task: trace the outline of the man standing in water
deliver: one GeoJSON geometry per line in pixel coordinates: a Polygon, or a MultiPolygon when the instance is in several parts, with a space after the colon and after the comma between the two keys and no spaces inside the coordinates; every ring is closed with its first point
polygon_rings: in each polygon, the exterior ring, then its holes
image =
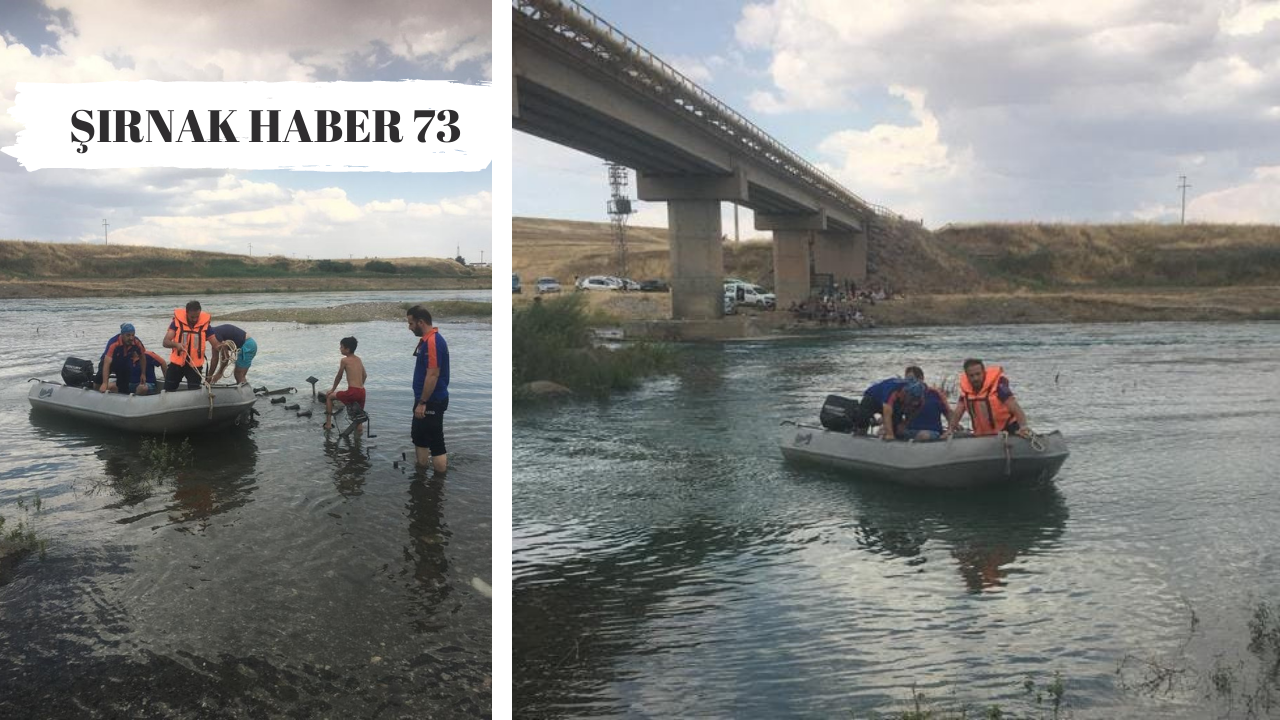
{"type": "Polygon", "coordinates": [[[448,406],[449,356],[447,344],[432,323],[432,316],[426,308],[415,304],[406,314],[409,330],[420,339],[414,354],[416,359],[413,383],[415,403],[411,432],[418,467],[425,467],[430,463],[438,474],[447,471],[447,456],[443,433],[443,415],[448,406]]]}
{"type": "Polygon", "coordinates": [[[183,308],[175,309],[172,321],[163,342],[164,347],[172,348],[169,364],[165,374],[165,390],[169,392],[177,390],[180,381],[185,377],[188,389],[196,389],[202,384],[200,371],[205,361],[204,353],[210,321],[208,312],[203,312],[198,301],[192,300],[183,308]]]}

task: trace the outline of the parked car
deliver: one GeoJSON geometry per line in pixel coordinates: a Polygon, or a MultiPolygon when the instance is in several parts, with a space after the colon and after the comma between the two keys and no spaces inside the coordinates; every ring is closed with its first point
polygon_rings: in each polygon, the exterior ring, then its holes
{"type": "Polygon", "coordinates": [[[629,278],[619,278],[622,285],[622,289],[629,291],[639,291],[642,284],[629,278]]]}
{"type": "Polygon", "coordinates": [[[560,284],[555,278],[549,277],[542,277],[537,280],[536,285],[536,294],[560,293],[562,289],[560,284]]]}
{"type": "Polygon", "coordinates": [[[587,276],[579,279],[576,288],[580,290],[609,291],[615,291],[621,289],[621,284],[613,282],[618,279],[604,276],[587,276]]]}
{"type": "Polygon", "coordinates": [[[764,309],[774,309],[776,305],[776,295],[767,291],[761,286],[745,283],[725,283],[726,295],[734,297],[738,304],[750,305],[764,309]]]}
{"type": "Polygon", "coordinates": [[[670,289],[667,283],[658,279],[649,279],[641,282],[639,289],[642,292],[668,292],[670,289]]]}
{"type": "Polygon", "coordinates": [[[521,294],[522,291],[520,277],[516,274],[512,274],[512,294],[521,294]]]}

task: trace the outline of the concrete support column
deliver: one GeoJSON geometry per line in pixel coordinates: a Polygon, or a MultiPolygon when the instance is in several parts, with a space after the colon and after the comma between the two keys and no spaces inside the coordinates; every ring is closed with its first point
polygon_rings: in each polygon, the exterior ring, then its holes
{"type": "Polygon", "coordinates": [[[833,281],[841,288],[848,280],[860,284],[866,280],[867,239],[865,233],[853,233],[826,231],[815,233],[814,254],[814,271],[819,274],[828,273],[833,276],[833,281]]]}
{"type": "Polygon", "coordinates": [[[810,241],[813,235],[812,230],[773,230],[773,251],[775,292],[778,308],[787,309],[792,302],[801,302],[808,298],[810,289],[810,241]]]}
{"type": "Polygon", "coordinates": [[[720,318],[723,314],[723,258],[720,204],[719,200],[668,200],[670,249],[672,317],[676,319],[703,320],[720,318]]]}

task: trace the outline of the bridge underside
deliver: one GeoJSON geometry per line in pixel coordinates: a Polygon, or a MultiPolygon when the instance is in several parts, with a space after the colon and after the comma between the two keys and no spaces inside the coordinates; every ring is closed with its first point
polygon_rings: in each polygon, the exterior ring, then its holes
{"type": "Polygon", "coordinates": [[[718,317],[723,308],[720,202],[734,202],[755,211],[757,229],[774,231],[775,288],[780,306],[809,297],[812,273],[829,274],[836,283],[863,281],[866,270],[865,207],[843,206],[816,188],[737,148],[688,118],[688,112],[665,105],[633,86],[634,79],[602,66],[589,51],[536,27],[523,29],[518,17],[513,34],[513,128],[637,170],[637,196],[642,200],[667,202],[671,243],[673,317],[695,319],[718,317]]]}

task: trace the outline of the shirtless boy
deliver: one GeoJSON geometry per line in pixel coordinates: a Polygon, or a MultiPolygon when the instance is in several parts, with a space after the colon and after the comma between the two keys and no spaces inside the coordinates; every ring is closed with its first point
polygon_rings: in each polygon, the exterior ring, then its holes
{"type": "MultiPolygon", "coordinates": [[[[361,359],[355,353],[358,342],[355,337],[345,337],[340,342],[340,351],[343,357],[333,384],[326,396],[326,416],[325,429],[332,428],[333,400],[346,404],[354,401],[363,410],[365,403],[365,391],[364,386],[367,375],[361,359]],[[341,392],[334,393],[345,372],[347,380],[347,389],[341,392]]],[[[360,430],[358,426],[357,436],[360,430]]]]}

